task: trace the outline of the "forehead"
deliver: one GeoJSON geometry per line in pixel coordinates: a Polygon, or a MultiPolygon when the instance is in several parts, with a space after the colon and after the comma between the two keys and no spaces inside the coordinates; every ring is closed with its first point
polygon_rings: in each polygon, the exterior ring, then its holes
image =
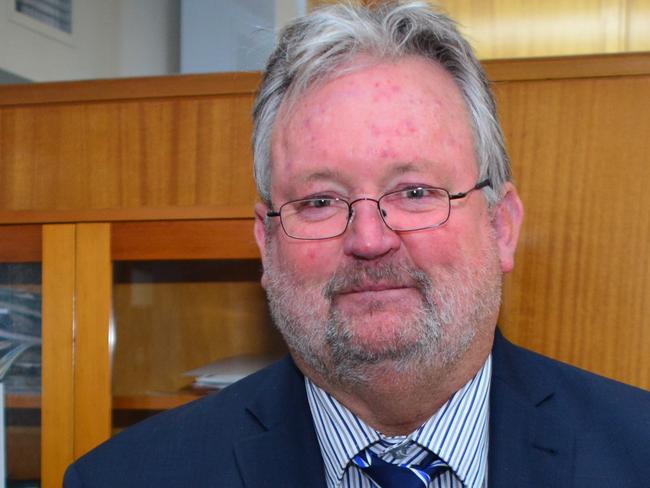
{"type": "Polygon", "coordinates": [[[396,61],[368,62],[344,75],[310,89],[281,114],[274,129],[272,141],[272,192],[288,185],[296,185],[326,177],[333,179],[353,181],[362,178],[382,178],[411,171],[427,172],[444,179],[453,180],[461,173],[475,170],[472,133],[465,103],[457,86],[449,73],[438,64],[418,57],[412,57],[396,61]]]}

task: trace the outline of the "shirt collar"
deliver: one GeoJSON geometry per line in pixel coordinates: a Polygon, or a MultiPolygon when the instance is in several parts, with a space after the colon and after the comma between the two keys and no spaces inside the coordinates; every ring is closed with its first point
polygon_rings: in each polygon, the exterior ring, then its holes
{"type": "MultiPolygon", "coordinates": [[[[379,451],[399,445],[416,444],[436,454],[449,465],[456,476],[468,487],[483,487],[487,472],[489,396],[491,378],[491,354],[479,371],[418,429],[404,437],[387,437],[367,425],[333,397],[305,377],[307,395],[324,463],[329,486],[336,486],[341,480],[353,457],[361,451],[374,444],[381,446],[379,451]]],[[[408,450],[412,456],[414,450],[408,450]]]]}

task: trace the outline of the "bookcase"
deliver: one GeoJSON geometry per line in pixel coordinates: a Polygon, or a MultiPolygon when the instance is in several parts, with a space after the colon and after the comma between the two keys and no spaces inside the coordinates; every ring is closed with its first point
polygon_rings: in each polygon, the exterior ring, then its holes
{"type": "MultiPolygon", "coordinates": [[[[60,486],[65,466],[119,429],[152,413],[179,405],[197,397],[181,373],[216,359],[239,354],[281,353],[285,348],[270,322],[259,280],[261,266],[252,233],[255,193],[251,170],[250,113],[259,75],[253,72],[0,86],[0,265],[37,268],[39,279],[29,285],[41,298],[42,332],[42,390],[7,394],[9,475],[17,479],[38,479],[47,488],[60,486]]],[[[517,184],[527,211],[515,272],[506,279],[500,324],[506,336],[520,344],[602,374],[650,389],[650,193],[650,139],[650,53],[485,62],[495,89],[517,184]]]]}

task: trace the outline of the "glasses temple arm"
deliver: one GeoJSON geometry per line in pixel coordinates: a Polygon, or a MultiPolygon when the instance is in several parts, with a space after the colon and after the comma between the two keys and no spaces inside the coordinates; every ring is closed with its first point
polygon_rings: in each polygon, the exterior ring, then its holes
{"type": "Polygon", "coordinates": [[[459,199],[463,198],[473,191],[481,189],[492,185],[491,180],[488,178],[478,183],[468,191],[449,195],[449,200],[459,199]]]}

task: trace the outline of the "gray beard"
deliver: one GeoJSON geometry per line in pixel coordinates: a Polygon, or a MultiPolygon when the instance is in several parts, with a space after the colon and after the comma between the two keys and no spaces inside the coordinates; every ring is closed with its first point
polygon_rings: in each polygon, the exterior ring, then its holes
{"type": "MultiPolygon", "coordinates": [[[[278,266],[268,254],[266,262],[267,295],[274,323],[285,339],[291,352],[330,384],[346,388],[368,382],[373,371],[388,365],[396,371],[414,376],[425,376],[435,372],[442,374],[461,359],[470,346],[486,317],[494,317],[500,305],[501,275],[495,260],[483,259],[480,269],[447,269],[440,271],[434,279],[418,267],[395,263],[370,264],[359,261],[340,269],[323,285],[302,283],[289,272],[278,266]],[[393,340],[379,348],[369,348],[355,339],[350,320],[336,307],[336,299],[339,294],[361,283],[374,283],[384,282],[416,288],[420,297],[420,305],[403,317],[396,317],[402,324],[401,333],[397,333],[393,340]]],[[[369,304],[367,315],[371,326],[373,312],[382,310],[386,304],[379,302],[369,304]]]]}

